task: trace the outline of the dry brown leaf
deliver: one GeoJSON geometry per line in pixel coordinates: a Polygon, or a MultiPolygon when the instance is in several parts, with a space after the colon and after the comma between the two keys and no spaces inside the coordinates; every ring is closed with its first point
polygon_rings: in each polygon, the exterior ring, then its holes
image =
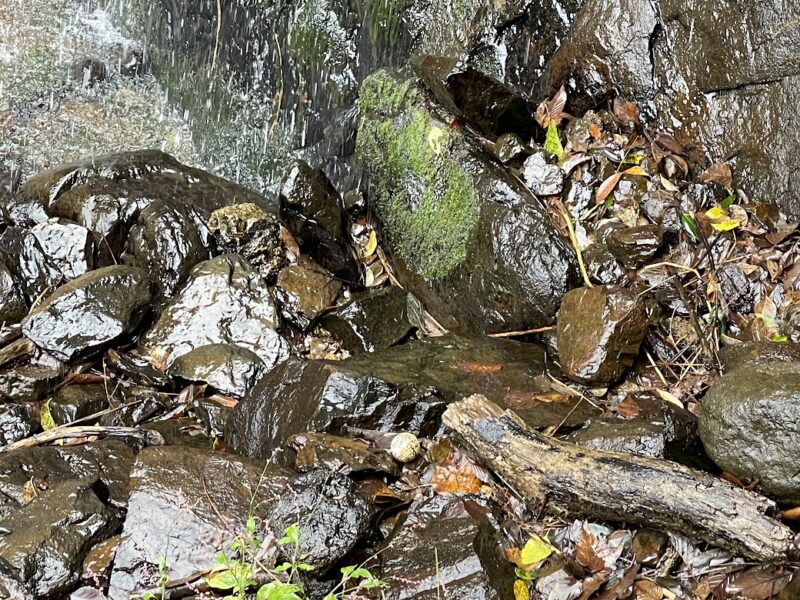
{"type": "Polygon", "coordinates": [[[781,518],[788,520],[796,520],[800,519],[800,507],[795,507],[795,508],[784,510],[781,514],[781,518]]]}
{"type": "Polygon", "coordinates": [[[649,580],[640,580],[635,583],[636,600],[661,600],[663,597],[663,588],[654,582],[649,580]]]}
{"type": "Polygon", "coordinates": [[[614,99],[613,108],[613,114],[621,123],[632,124],[638,123],[640,114],[639,107],[633,102],[627,101],[622,98],[618,97],[614,99]]]}
{"type": "Polygon", "coordinates": [[[624,400],[613,406],[611,410],[623,419],[628,420],[632,419],[639,415],[641,411],[640,407],[633,396],[627,395],[624,400]]]}
{"type": "Polygon", "coordinates": [[[654,140],[656,144],[665,150],[674,154],[684,154],[684,149],[670,134],[662,133],[657,134],[654,140]]]}
{"type": "Polygon", "coordinates": [[[642,167],[638,166],[634,166],[624,171],[615,173],[608,177],[598,188],[596,194],[596,205],[602,204],[613,191],[621,179],[624,175],[641,176],[647,175],[642,167]]]}
{"type": "Polygon", "coordinates": [[[633,564],[625,573],[617,585],[605,591],[597,597],[597,600],[616,600],[619,598],[624,597],[630,588],[634,581],[639,568],[639,564],[633,564]]]}
{"type": "Polygon", "coordinates": [[[563,84],[552,98],[544,101],[537,106],[536,117],[537,122],[543,129],[547,129],[552,121],[558,126],[565,116],[563,112],[567,98],[567,95],[563,84]]]}
{"type": "Polygon", "coordinates": [[[732,184],[732,172],[730,166],[724,163],[717,163],[712,165],[702,173],[699,175],[698,180],[701,183],[716,183],[726,188],[730,188],[732,184]]]}
{"type": "Polygon", "coordinates": [[[500,372],[503,368],[503,364],[489,363],[482,363],[478,361],[465,361],[458,364],[458,369],[463,372],[474,373],[495,373],[500,372]]]}
{"type": "Polygon", "coordinates": [[[431,481],[432,488],[439,493],[479,494],[484,483],[479,476],[479,472],[476,466],[465,456],[461,456],[434,466],[431,481]]]}
{"type": "Polygon", "coordinates": [[[766,567],[755,567],[739,574],[725,586],[725,591],[732,594],[737,594],[750,600],[765,600],[775,598],[790,581],[793,573],[787,573],[782,569],[778,569],[766,567]]]}
{"type": "Polygon", "coordinates": [[[606,566],[604,560],[597,555],[594,546],[597,542],[597,538],[585,528],[582,529],[580,538],[576,546],[576,561],[592,573],[597,573],[603,570],[606,566]]]}

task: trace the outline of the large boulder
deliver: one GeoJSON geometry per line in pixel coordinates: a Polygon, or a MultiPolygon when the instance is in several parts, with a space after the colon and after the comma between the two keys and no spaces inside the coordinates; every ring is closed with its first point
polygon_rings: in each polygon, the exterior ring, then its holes
{"type": "Polygon", "coordinates": [[[179,357],[197,348],[211,344],[234,344],[251,350],[260,357],[269,369],[288,356],[288,345],[276,331],[278,319],[272,296],[258,273],[243,259],[236,255],[223,255],[196,265],[192,270],[186,283],[164,309],[159,318],[141,340],[141,344],[160,365],[168,367],[179,357]]]}
{"type": "Polygon", "coordinates": [[[552,324],[562,296],[578,282],[575,253],[556,231],[534,195],[511,174],[481,153],[464,133],[450,127],[427,109],[424,96],[412,80],[404,81],[383,70],[364,81],[359,100],[362,116],[358,136],[358,152],[369,177],[368,191],[372,209],[380,222],[382,234],[403,286],[416,295],[443,326],[454,331],[475,333],[525,329],[552,324]]]}
{"type": "Polygon", "coordinates": [[[542,377],[547,369],[544,350],[540,347],[509,341],[446,336],[422,340],[341,361],[307,361],[289,359],[259,381],[248,396],[236,406],[227,426],[226,439],[231,449],[248,456],[267,458],[293,434],[311,431],[339,433],[344,425],[384,431],[412,431],[425,436],[433,435],[441,428],[440,417],[447,404],[479,389],[498,404],[512,408],[534,427],[543,427],[564,422],[574,425],[581,423],[594,411],[585,403],[551,402],[540,394],[551,390],[542,377]]]}
{"type": "Polygon", "coordinates": [[[147,272],[141,269],[127,266],[110,266],[90,272],[69,282],[44,299],[22,322],[23,334],[40,348],[67,362],[89,356],[98,352],[110,343],[129,333],[138,325],[151,299],[150,282],[147,272]]]}
{"type": "Polygon", "coordinates": [[[743,480],[758,481],[761,488],[781,502],[793,505],[800,503],[800,475],[797,468],[797,455],[800,450],[800,362],[774,362],[770,363],[754,361],[740,364],[731,369],[714,384],[703,399],[699,423],[699,431],[708,456],[722,469],[743,480]]]}

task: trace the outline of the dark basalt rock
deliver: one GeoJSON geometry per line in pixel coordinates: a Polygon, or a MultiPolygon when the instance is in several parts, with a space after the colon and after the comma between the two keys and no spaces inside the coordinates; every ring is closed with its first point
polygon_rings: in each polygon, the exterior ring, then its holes
{"type": "Polygon", "coordinates": [[[36,497],[0,522],[0,526],[11,532],[0,537],[0,557],[13,567],[19,578],[36,598],[59,598],[78,583],[84,558],[92,546],[112,533],[117,524],[112,512],[97,495],[98,481],[89,478],[55,483],[52,489],[36,497]]]}
{"type": "Polygon", "coordinates": [[[325,268],[341,279],[357,282],[360,277],[360,272],[347,241],[347,227],[343,201],[331,183],[322,171],[311,167],[303,161],[296,161],[289,169],[281,184],[279,197],[281,218],[288,230],[295,238],[304,254],[308,255],[325,268]]]}
{"type": "Polygon", "coordinates": [[[522,172],[522,176],[526,184],[530,187],[534,194],[541,196],[559,195],[562,191],[564,182],[564,174],[557,165],[548,163],[546,156],[544,152],[537,152],[525,160],[522,172]]]}
{"type": "Polygon", "coordinates": [[[159,560],[168,551],[169,578],[178,579],[204,571],[244,528],[251,510],[258,523],[267,523],[279,538],[284,527],[299,523],[301,549],[312,554],[307,562],[316,565],[321,575],[324,567],[342,558],[365,529],[370,514],[365,501],[356,494],[352,483],[341,475],[311,473],[301,477],[287,470],[227,454],[182,447],[149,447],[138,455],[131,479],[131,495],[121,543],[117,551],[108,595],[112,600],[127,599],[131,593],[157,586],[159,560]]]}
{"type": "Polygon", "coordinates": [[[342,284],[328,271],[308,260],[303,260],[299,264],[290,266],[281,270],[276,283],[275,292],[276,299],[280,304],[284,318],[302,330],[307,329],[312,322],[324,311],[332,306],[342,289],[342,284]]]}
{"type": "Polygon", "coordinates": [[[663,233],[659,225],[645,225],[615,230],[611,232],[606,241],[608,248],[614,257],[625,266],[632,269],[640,267],[655,257],[661,247],[663,240],[663,233]]]}
{"type": "Polygon", "coordinates": [[[5,519],[25,505],[27,494],[26,489],[33,484],[40,496],[45,495],[59,483],[78,480],[100,481],[102,485],[95,489],[103,489],[103,502],[113,509],[114,515],[121,515],[127,506],[129,473],[134,459],[134,450],[120,441],[103,441],[81,446],[65,447],[52,446],[20,449],[0,454],[0,518],[5,519]]]}
{"type": "Polygon", "coordinates": [[[54,423],[58,425],[65,425],[74,421],[94,414],[108,407],[110,392],[104,385],[67,385],[60,389],[51,397],[47,406],[54,423]]]}
{"type": "Polygon", "coordinates": [[[295,453],[294,468],[301,473],[322,468],[347,475],[351,473],[372,472],[394,476],[400,476],[400,468],[388,452],[375,448],[365,441],[361,440],[321,433],[307,432],[291,436],[287,442],[295,453]]]}
{"type": "Polygon", "coordinates": [[[386,597],[392,600],[410,600],[436,597],[444,586],[449,598],[460,600],[476,599],[495,600],[509,600],[513,598],[514,567],[504,557],[500,534],[488,510],[475,502],[450,496],[436,496],[430,499],[415,502],[398,524],[385,550],[381,552],[383,566],[381,578],[388,583],[386,597]]]}
{"type": "Polygon", "coordinates": [[[432,92],[437,101],[455,115],[466,120],[488,135],[495,136],[512,132],[529,139],[538,131],[533,111],[524,97],[508,86],[471,66],[459,58],[448,56],[418,55],[412,59],[411,63],[415,72],[432,92]]]}
{"type": "Polygon", "coordinates": [[[7,266],[0,259],[0,323],[9,324],[16,324],[27,314],[28,310],[26,299],[20,288],[14,276],[7,266]]]}
{"type": "Polygon", "coordinates": [[[257,272],[241,257],[234,255],[224,255],[198,264],[192,270],[186,283],[162,312],[159,318],[141,340],[142,347],[163,367],[168,367],[179,357],[194,349],[211,344],[234,344],[251,350],[263,360],[268,369],[288,357],[288,345],[276,331],[278,317],[270,292],[257,272]]]}
{"type": "Polygon", "coordinates": [[[646,331],[647,319],[643,304],[635,292],[619,287],[584,287],[569,292],[562,301],[557,320],[557,338],[559,358],[562,369],[570,378],[583,383],[609,383],[615,381],[634,361],[646,331]]]}
{"type": "Polygon", "coordinates": [[[763,363],[800,363],[800,343],[777,343],[769,341],[757,341],[734,345],[727,345],[721,349],[719,355],[724,371],[733,370],[738,366],[756,362],[763,363]]]}
{"type": "Polygon", "coordinates": [[[127,266],[113,266],[96,270],[79,277],[59,288],[34,309],[21,323],[24,335],[42,349],[67,362],[87,357],[100,351],[108,344],[133,331],[138,325],[151,298],[149,277],[145,270],[127,266]]]}
{"type": "Polygon", "coordinates": [[[73,279],[93,269],[95,265],[96,246],[94,237],[90,231],[84,227],[68,221],[59,219],[53,219],[35,226],[30,230],[36,237],[44,253],[59,270],[66,281],[73,279]]]}
{"type": "Polygon", "coordinates": [[[409,80],[403,81],[383,70],[364,81],[359,101],[362,115],[358,138],[358,154],[368,174],[370,205],[380,223],[384,249],[391,254],[398,279],[446,329],[459,333],[478,333],[518,330],[551,324],[563,294],[578,283],[575,253],[558,233],[541,208],[538,200],[518,179],[477,150],[464,132],[451,128],[428,110],[422,92],[409,80]]]}
{"type": "Polygon", "coordinates": [[[43,398],[58,384],[62,377],[62,373],[55,369],[45,367],[29,366],[20,366],[0,371],[0,399],[8,400],[21,403],[39,400],[43,398]]]}
{"type": "Polygon", "coordinates": [[[241,255],[256,268],[267,283],[273,284],[283,261],[283,244],[281,240],[279,220],[274,214],[268,213],[254,204],[250,203],[229,206],[218,209],[212,213],[208,223],[208,227],[216,242],[217,248],[221,253],[232,253],[241,255]]]}
{"type": "Polygon", "coordinates": [[[530,154],[532,150],[528,147],[518,135],[514,133],[507,133],[499,136],[495,142],[494,147],[494,154],[497,159],[504,164],[508,164],[523,159],[530,154]]]}
{"type": "Polygon", "coordinates": [[[38,405],[30,404],[4,404],[0,406],[0,447],[7,445],[27,437],[36,432],[40,429],[38,405]]]}
{"type": "Polygon", "coordinates": [[[371,352],[388,348],[398,343],[408,336],[414,329],[408,319],[408,294],[399,288],[392,286],[382,290],[357,295],[350,302],[326,314],[320,321],[320,325],[332,334],[335,339],[350,353],[371,352]]]}
{"type": "Polygon", "coordinates": [[[150,273],[156,285],[155,300],[170,299],[185,281],[194,266],[212,256],[211,248],[213,247],[204,218],[198,210],[181,200],[158,200],[144,209],[129,234],[126,251],[122,258],[123,262],[143,269],[150,273]]]}
{"type": "Polygon", "coordinates": [[[109,371],[124,379],[129,380],[135,384],[142,386],[154,388],[169,388],[172,382],[170,377],[153,367],[148,359],[133,352],[122,353],[110,348],[105,355],[105,363],[109,371]]]}
{"type": "Polygon", "coordinates": [[[723,470],[743,480],[758,481],[761,488],[782,503],[796,505],[800,500],[800,476],[797,469],[797,455],[800,447],[800,362],[745,362],[733,367],[715,383],[703,399],[699,425],[700,434],[708,456],[723,470]]]}
{"type": "Polygon", "coordinates": [[[60,272],[47,256],[33,232],[10,226],[0,230],[0,262],[4,264],[25,296],[29,305],[48,289],[57,286],[62,276],[60,272]]]}
{"type": "Polygon", "coordinates": [[[168,369],[168,375],[189,381],[206,383],[223,394],[239,398],[244,397],[265,372],[265,366],[261,358],[249,349],[230,344],[213,344],[197,348],[177,358],[168,369]]]}
{"type": "Polygon", "coordinates": [[[227,426],[226,439],[231,449],[247,456],[267,458],[293,434],[310,431],[339,433],[344,425],[384,431],[411,431],[424,436],[434,436],[441,426],[439,419],[447,403],[479,390],[495,402],[513,409],[535,428],[556,425],[566,418],[569,424],[580,424],[595,411],[584,402],[575,409],[574,403],[548,403],[537,400],[536,396],[551,388],[539,379],[546,371],[544,350],[537,346],[501,340],[465,338],[446,336],[416,341],[389,349],[340,361],[305,361],[290,359],[263,378],[246,398],[237,404],[227,426]]]}

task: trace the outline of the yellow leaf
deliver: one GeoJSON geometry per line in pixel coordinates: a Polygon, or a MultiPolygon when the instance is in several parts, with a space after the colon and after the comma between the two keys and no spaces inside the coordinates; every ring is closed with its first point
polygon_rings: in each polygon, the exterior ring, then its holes
{"type": "Polygon", "coordinates": [[[554,549],[549,543],[533,533],[520,552],[520,566],[528,569],[536,565],[551,555],[554,549]]]}
{"type": "Polygon", "coordinates": [[[440,154],[442,151],[447,138],[447,129],[440,127],[432,126],[427,137],[427,141],[430,147],[436,154],[440,154]]]}
{"type": "Polygon", "coordinates": [[[373,229],[370,233],[369,239],[365,251],[365,256],[368,257],[373,255],[377,248],[378,243],[377,242],[377,238],[376,234],[373,229]]]}
{"type": "Polygon", "coordinates": [[[682,402],[675,396],[666,390],[656,389],[655,391],[661,399],[665,401],[673,404],[681,408],[684,408],[682,402]]]}
{"type": "Polygon", "coordinates": [[[725,215],[724,209],[721,206],[717,205],[705,212],[706,216],[713,220],[716,219],[722,219],[725,215]]]}
{"type": "Polygon", "coordinates": [[[715,230],[721,232],[726,231],[730,231],[735,229],[740,226],[740,221],[736,219],[729,218],[725,218],[717,222],[712,222],[711,225],[715,230]]]}
{"type": "Polygon", "coordinates": [[[50,411],[50,399],[48,399],[42,407],[40,415],[40,422],[43,430],[47,431],[55,428],[56,426],[50,411]]]}
{"type": "Polygon", "coordinates": [[[23,485],[23,504],[27,504],[40,495],[34,482],[33,477],[23,485]]]}
{"type": "Polygon", "coordinates": [[[514,600],[529,600],[530,596],[528,586],[524,581],[518,579],[515,580],[513,589],[514,591],[514,600]]]}
{"type": "Polygon", "coordinates": [[[640,166],[634,166],[624,171],[624,175],[639,176],[646,176],[647,172],[640,166]]]}

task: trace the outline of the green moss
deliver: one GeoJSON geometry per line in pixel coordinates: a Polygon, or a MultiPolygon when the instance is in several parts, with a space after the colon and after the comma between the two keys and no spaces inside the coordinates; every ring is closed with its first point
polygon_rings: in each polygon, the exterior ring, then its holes
{"type": "Polygon", "coordinates": [[[389,72],[382,70],[367,77],[361,85],[358,102],[362,114],[374,113],[385,116],[396,115],[404,105],[412,87],[412,80],[399,81],[389,72]]]}
{"type": "MultiPolygon", "coordinates": [[[[359,129],[358,152],[370,173],[370,195],[372,205],[392,246],[408,266],[430,280],[442,280],[466,259],[467,244],[477,219],[473,177],[463,169],[459,161],[462,152],[460,140],[444,125],[436,122],[418,104],[399,116],[376,119],[365,116],[359,129]]],[[[377,79],[372,82],[367,94],[362,94],[362,102],[366,100],[368,107],[399,109],[398,102],[408,94],[408,82],[401,95],[395,80],[377,79]],[[377,93],[382,89],[388,90],[388,97],[381,98],[377,93]]]]}

